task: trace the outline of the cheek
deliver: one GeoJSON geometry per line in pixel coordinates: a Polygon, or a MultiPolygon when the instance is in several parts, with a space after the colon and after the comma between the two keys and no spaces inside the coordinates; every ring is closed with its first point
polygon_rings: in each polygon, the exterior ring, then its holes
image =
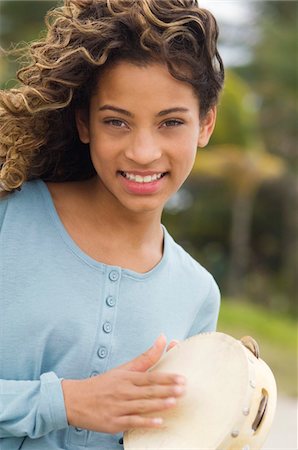
{"type": "Polygon", "coordinates": [[[186,166],[193,165],[196,157],[197,149],[197,140],[195,139],[191,136],[184,136],[176,145],[177,152],[176,156],[180,159],[182,166],[186,166]]]}
{"type": "Polygon", "coordinates": [[[90,154],[91,160],[96,171],[100,176],[104,178],[112,169],[113,165],[112,164],[112,160],[113,158],[111,152],[106,143],[101,141],[101,142],[94,143],[94,142],[90,143],[90,154]]]}
{"type": "Polygon", "coordinates": [[[89,143],[90,149],[91,157],[96,159],[97,160],[102,160],[102,161],[111,159],[112,155],[112,149],[115,148],[115,145],[113,146],[108,138],[102,133],[92,133],[90,141],[90,145],[89,143]]]}

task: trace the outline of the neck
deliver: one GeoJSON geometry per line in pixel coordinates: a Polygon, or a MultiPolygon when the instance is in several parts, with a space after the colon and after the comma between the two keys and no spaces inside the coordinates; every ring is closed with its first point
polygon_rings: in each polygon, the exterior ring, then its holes
{"type": "Polygon", "coordinates": [[[96,187],[95,184],[89,186],[89,192],[92,192],[92,198],[89,193],[90,205],[90,211],[92,211],[92,219],[98,229],[102,231],[107,238],[107,242],[121,242],[121,247],[141,248],[139,246],[156,246],[160,247],[163,240],[163,234],[161,226],[162,207],[157,211],[136,212],[128,210],[119,203],[111,201],[110,197],[103,194],[100,188],[96,187]]]}
{"type": "Polygon", "coordinates": [[[160,222],[162,212],[154,211],[144,213],[136,213],[129,211],[110,196],[102,192],[87,182],[60,183],[47,183],[49,188],[56,208],[61,220],[71,237],[83,251],[93,258],[103,263],[115,265],[142,273],[152,269],[161,259],[163,252],[163,234],[160,222]]]}

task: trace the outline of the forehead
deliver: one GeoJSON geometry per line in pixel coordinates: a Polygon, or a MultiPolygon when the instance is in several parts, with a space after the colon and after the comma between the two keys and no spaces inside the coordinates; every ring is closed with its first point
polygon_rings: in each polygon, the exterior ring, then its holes
{"type": "Polygon", "coordinates": [[[198,99],[191,85],[185,82],[175,79],[169,72],[166,65],[159,63],[152,63],[141,66],[127,61],[121,61],[112,66],[105,69],[99,77],[95,92],[98,101],[103,102],[124,102],[129,104],[133,104],[138,100],[144,104],[159,103],[176,104],[180,102],[196,108],[198,107],[198,99]]]}

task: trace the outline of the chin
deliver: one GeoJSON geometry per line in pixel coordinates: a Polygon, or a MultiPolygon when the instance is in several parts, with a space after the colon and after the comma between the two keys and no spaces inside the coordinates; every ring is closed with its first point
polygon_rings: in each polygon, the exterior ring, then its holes
{"type": "Polygon", "coordinates": [[[125,204],[122,204],[125,209],[137,214],[146,213],[152,213],[161,214],[164,206],[165,202],[155,201],[157,200],[151,199],[138,199],[138,201],[134,202],[125,202],[125,204]]]}

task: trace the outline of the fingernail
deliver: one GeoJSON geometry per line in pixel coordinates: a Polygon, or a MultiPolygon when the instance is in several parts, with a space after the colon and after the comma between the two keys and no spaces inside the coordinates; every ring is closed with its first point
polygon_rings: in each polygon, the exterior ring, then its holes
{"type": "Polygon", "coordinates": [[[175,382],[178,384],[184,384],[182,385],[186,384],[186,378],[183,376],[176,376],[175,378],[175,382]]]}
{"type": "Polygon", "coordinates": [[[174,389],[175,393],[179,394],[185,392],[185,386],[179,385],[177,386],[175,386],[174,389]]]}
{"type": "Polygon", "coordinates": [[[168,405],[171,405],[176,404],[176,398],[172,397],[167,398],[165,399],[165,403],[168,405]]]}
{"type": "Polygon", "coordinates": [[[152,422],[155,424],[162,424],[163,423],[163,419],[161,418],[156,418],[152,419],[152,422]]]}

